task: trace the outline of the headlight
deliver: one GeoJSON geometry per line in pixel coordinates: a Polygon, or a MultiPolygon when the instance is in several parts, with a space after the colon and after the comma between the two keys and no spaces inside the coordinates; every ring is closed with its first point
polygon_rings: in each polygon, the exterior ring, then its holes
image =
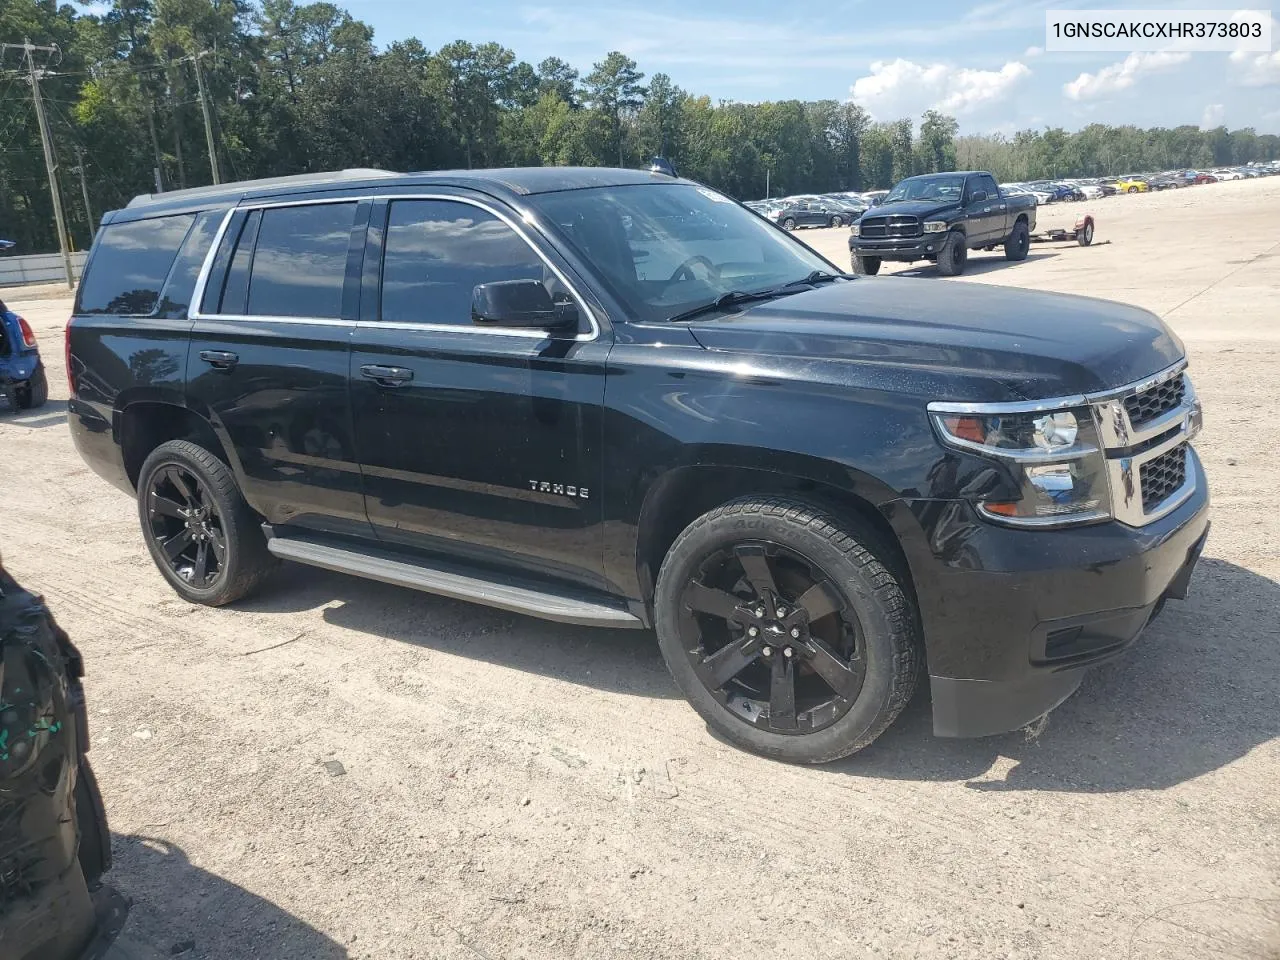
{"type": "Polygon", "coordinates": [[[858,223],[853,223],[850,228],[851,234],[854,237],[860,237],[860,227],[858,223]]]}
{"type": "Polygon", "coordinates": [[[935,233],[944,232],[948,229],[945,221],[926,221],[923,225],[924,232],[929,233],[935,233]]]}
{"type": "Polygon", "coordinates": [[[994,520],[1018,526],[1041,526],[1088,522],[1110,518],[1110,500],[1104,459],[1090,408],[1046,411],[974,412],[948,411],[943,403],[930,406],[936,426],[945,444],[1000,461],[1013,476],[1021,491],[1020,499],[999,501],[983,500],[976,505],[980,513],[994,520]]]}

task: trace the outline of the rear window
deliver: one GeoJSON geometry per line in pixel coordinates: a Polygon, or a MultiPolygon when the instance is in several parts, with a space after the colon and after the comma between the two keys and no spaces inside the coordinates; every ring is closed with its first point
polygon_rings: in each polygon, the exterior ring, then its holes
{"type": "Polygon", "coordinates": [[[80,285],[77,313],[147,316],[154,312],[167,276],[195,219],[194,213],[159,218],[111,224],[102,229],[90,266],[80,285]]]}
{"type": "Polygon", "coordinates": [[[355,202],[273,208],[264,210],[252,257],[246,313],[256,316],[340,318],[347,258],[354,220],[355,202]]]}
{"type": "Polygon", "coordinates": [[[186,319],[196,281],[211,244],[224,215],[224,211],[207,211],[197,216],[193,227],[189,232],[165,283],[157,312],[159,316],[168,319],[186,319]]]}

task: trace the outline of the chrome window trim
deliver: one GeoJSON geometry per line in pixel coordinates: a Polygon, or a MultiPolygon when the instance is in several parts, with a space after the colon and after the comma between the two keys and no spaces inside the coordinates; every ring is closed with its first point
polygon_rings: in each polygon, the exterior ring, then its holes
{"type": "Polygon", "coordinates": [[[249,202],[228,209],[214,237],[196,282],[188,315],[192,321],[213,320],[252,323],[282,323],[337,326],[367,329],[386,329],[515,337],[543,340],[555,337],[553,331],[505,328],[458,324],[416,323],[410,321],[346,320],[338,318],[286,317],[211,313],[200,310],[215,257],[222,244],[231,219],[236,212],[298,206],[384,200],[441,200],[468,204],[489,213],[509,226],[556,276],[569,292],[588,321],[591,330],[568,339],[579,342],[589,342],[599,338],[602,325],[587,300],[559,267],[548,258],[519,223],[492,205],[470,197],[451,194],[430,194],[374,193],[368,195],[304,200],[249,202]]]}

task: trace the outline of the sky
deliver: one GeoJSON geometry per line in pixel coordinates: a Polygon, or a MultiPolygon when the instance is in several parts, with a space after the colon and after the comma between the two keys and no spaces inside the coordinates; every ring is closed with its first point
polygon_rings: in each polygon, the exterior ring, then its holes
{"type": "MultiPolygon", "coordinates": [[[[1073,131],[1090,123],[1255,127],[1259,133],[1280,133],[1280,46],[1269,53],[1044,53],[1046,8],[1133,6],[1137,3],[1108,4],[1100,0],[917,0],[909,6],[868,0],[572,0],[487,0],[483,4],[419,3],[412,0],[336,0],[374,28],[379,46],[415,35],[431,50],[455,39],[500,42],[531,63],[558,55],[585,73],[611,49],[627,53],[647,75],[663,71],[688,92],[726,100],[854,99],[879,120],[891,120],[936,108],[958,117],[962,133],[1011,132],[1057,125],[1073,131]]],[[[1205,10],[1223,6],[1210,0],[1195,0],[1181,5],[1205,10]]],[[[1253,0],[1238,6],[1265,10],[1268,5],[1253,0]]],[[[1273,39],[1280,45],[1280,30],[1273,13],[1273,39]]]]}

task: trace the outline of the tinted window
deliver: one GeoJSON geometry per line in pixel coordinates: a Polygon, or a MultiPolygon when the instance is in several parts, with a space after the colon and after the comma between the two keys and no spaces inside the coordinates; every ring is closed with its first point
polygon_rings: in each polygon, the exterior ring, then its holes
{"type": "Polygon", "coordinates": [[[252,260],[246,313],[251,315],[340,318],[346,265],[356,203],[341,203],[264,209],[252,260]]]}
{"type": "MultiPolygon", "coordinates": [[[[758,291],[802,279],[815,270],[834,270],[833,266],[806,247],[711,189],[683,183],[592,188],[545,193],[527,199],[586,261],[635,317],[645,320],[663,319],[712,301],[731,290],[758,291]]],[[[789,216],[796,208],[791,204],[784,208],[789,216]]]]}
{"type": "Polygon", "coordinates": [[[993,178],[989,176],[978,177],[978,189],[986,190],[989,198],[997,198],[1000,196],[998,187],[993,178]]]}
{"type": "Polygon", "coordinates": [[[545,265],[530,246],[506,223],[482,209],[462,202],[428,200],[393,202],[390,206],[386,235],[382,283],[381,320],[470,325],[473,287],[481,283],[519,279],[548,280],[545,265]]]}
{"type": "Polygon", "coordinates": [[[164,283],[195,218],[193,214],[111,224],[103,229],[94,252],[91,265],[80,285],[78,313],[149,316],[156,307],[164,283]]]}
{"type": "Polygon", "coordinates": [[[262,211],[252,211],[247,216],[243,224],[227,273],[223,292],[217,312],[224,314],[245,314],[248,290],[249,272],[262,215],[262,211]]]}
{"type": "Polygon", "coordinates": [[[208,211],[198,215],[192,228],[189,232],[165,283],[157,312],[158,316],[173,319],[185,319],[197,278],[215,234],[224,215],[224,211],[208,211]]]}

